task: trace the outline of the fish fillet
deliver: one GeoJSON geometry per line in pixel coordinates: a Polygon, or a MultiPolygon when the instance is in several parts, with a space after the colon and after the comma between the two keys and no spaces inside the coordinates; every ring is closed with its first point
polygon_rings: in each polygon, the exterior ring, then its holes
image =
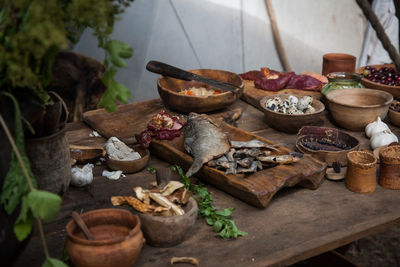
{"type": "Polygon", "coordinates": [[[227,135],[220,130],[205,114],[189,113],[187,124],[185,132],[184,146],[187,152],[191,154],[194,158],[194,161],[185,175],[189,177],[196,173],[201,168],[203,164],[213,159],[221,156],[230,150],[230,144],[227,135]]]}

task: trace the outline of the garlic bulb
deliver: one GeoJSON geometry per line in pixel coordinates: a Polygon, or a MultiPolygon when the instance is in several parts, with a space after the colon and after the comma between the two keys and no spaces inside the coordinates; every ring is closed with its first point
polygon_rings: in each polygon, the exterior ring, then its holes
{"type": "Polygon", "coordinates": [[[366,126],[365,131],[366,135],[370,138],[377,133],[387,130],[390,131],[389,127],[385,123],[381,121],[380,117],[378,117],[376,121],[370,123],[366,126]]]}
{"type": "Polygon", "coordinates": [[[394,134],[389,130],[385,130],[383,131],[375,134],[371,137],[370,142],[371,148],[374,149],[383,146],[388,145],[393,142],[398,142],[398,139],[396,135],[394,134]]]}
{"type": "Polygon", "coordinates": [[[93,174],[92,170],[94,166],[93,164],[87,164],[81,168],[77,167],[72,168],[71,171],[71,185],[78,187],[82,187],[91,184],[93,180],[93,174]]]}

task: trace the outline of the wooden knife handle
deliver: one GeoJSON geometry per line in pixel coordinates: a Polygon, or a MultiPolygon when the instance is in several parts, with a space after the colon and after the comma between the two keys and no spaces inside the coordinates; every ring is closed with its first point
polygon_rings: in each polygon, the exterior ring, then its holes
{"type": "Polygon", "coordinates": [[[155,61],[149,61],[146,66],[146,70],[163,75],[179,79],[188,81],[192,80],[193,74],[184,70],[175,67],[161,62],[155,61]]]}

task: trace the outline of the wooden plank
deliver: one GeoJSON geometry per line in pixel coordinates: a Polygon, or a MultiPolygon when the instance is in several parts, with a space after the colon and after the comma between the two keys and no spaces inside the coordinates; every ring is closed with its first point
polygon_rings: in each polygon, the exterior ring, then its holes
{"type": "MultiPolygon", "coordinates": [[[[308,155],[304,155],[299,162],[294,164],[280,165],[248,174],[227,174],[223,171],[204,165],[196,175],[204,181],[213,185],[256,207],[265,208],[276,193],[284,187],[291,187],[298,184],[311,189],[316,189],[320,184],[326,171],[326,164],[314,159],[308,155]]],[[[193,162],[193,158],[187,154],[183,146],[184,138],[181,136],[171,141],[165,141],[153,140],[149,146],[151,153],[160,157],[171,164],[177,164],[187,170],[193,162]]],[[[248,141],[253,139],[257,139],[270,144],[274,144],[270,140],[256,136],[250,133],[220,122],[219,126],[223,132],[225,132],[230,140],[241,141],[248,141]]],[[[289,150],[279,145],[280,152],[275,154],[287,154],[289,150]]]]}
{"type": "Polygon", "coordinates": [[[295,89],[284,89],[279,91],[273,92],[275,91],[267,91],[260,89],[256,88],[253,81],[245,80],[244,81],[244,89],[243,94],[241,97],[241,99],[255,107],[261,110],[262,110],[259,106],[260,101],[263,97],[272,95],[277,94],[291,94],[295,95],[300,96],[310,95],[319,100],[321,96],[321,92],[310,91],[295,89]]]}
{"type": "MultiPolygon", "coordinates": [[[[117,137],[127,144],[132,144],[136,142],[135,135],[139,134],[146,129],[147,125],[151,118],[162,110],[165,110],[171,114],[177,116],[182,115],[166,108],[160,99],[154,99],[146,101],[137,102],[119,106],[117,111],[113,113],[109,113],[104,109],[99,109],[83,113],[83,118],[86,123],[107,139],[112,136],[116,136],[117,137]]],[[[229,107],[221,110],[209,113],[213,118],[222,118],[229,121],[232,116],[243,113],[239,104],[234,104],[229,107]]]]}

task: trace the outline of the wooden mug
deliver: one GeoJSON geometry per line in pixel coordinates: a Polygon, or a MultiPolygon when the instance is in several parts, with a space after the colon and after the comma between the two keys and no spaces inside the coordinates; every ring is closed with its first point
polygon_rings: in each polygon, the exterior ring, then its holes
{"type": "Polygon", "coordinates": [[[326,75],[333,72],[355,72],[356,61],[356,57],[348,54],[334,53],[323,54],[323,58],[322,75],[326,75]]]}
{"type": "Polygon", "coordinates": [[[380,160],[379,183],[382,187],[400,190],[400,145],[395,145],[393,146],[389,146],[385,148],[380,150],[379,155],[380,160]]]}
{"type": "Polygon", "coordinates": [[[348,163],[347,168],[346,179],[345,177],[346,186],[349,190],[358,193],[372,193],[376,188],[376,164],[377,160],[371,153],[364,151],[352,151],[347,154],[348,163]]]}

